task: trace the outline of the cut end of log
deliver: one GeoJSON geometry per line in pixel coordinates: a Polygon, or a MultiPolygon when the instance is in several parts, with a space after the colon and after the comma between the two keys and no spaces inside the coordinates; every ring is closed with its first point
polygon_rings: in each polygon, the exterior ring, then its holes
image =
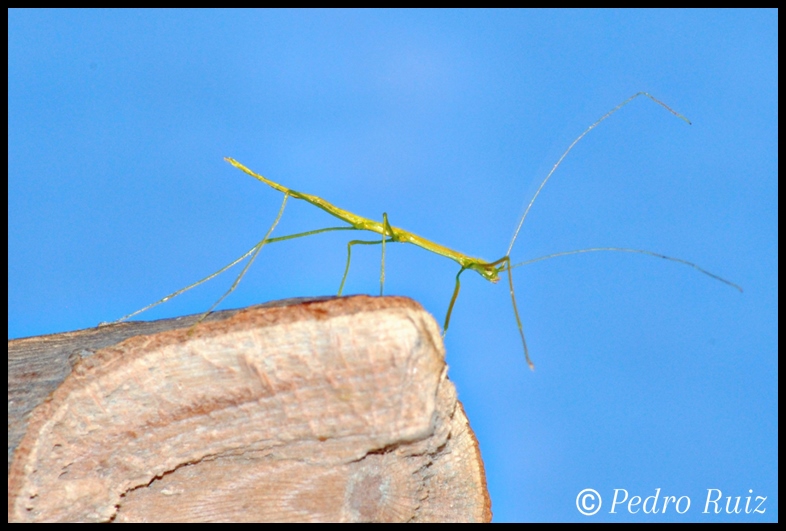
{"type": "Polygon", "coordinates": [[[192,327],[189,319],[169,320],[169,330],[134,336],[103,348],[94,348],[96,334],[115,334],[139,323],[104,326],[97,330],[71,333],[68,349],[47,335],[40,341],[60,347],[49,354],[69,368],[44,400],[35,383],[11,374],[38,338],[9,342],[9,397],[14,397],[20,419],[9,419],[8,517],[10,521],[340,521],[348,522],[489,521],[491,514],[480,450],[447,373],[439,327],[418,303],[406,298],[357,296],[217,313],[213,319],[192,327]]]}

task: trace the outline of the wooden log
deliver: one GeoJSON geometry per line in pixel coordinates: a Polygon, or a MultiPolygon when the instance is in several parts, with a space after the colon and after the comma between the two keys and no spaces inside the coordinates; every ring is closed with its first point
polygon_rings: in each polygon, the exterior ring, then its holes
{"type": "Polygon", "coordinates": [[[17,521],[490,521],[491,511],[479,448],[448,376],[439,329],[432,317],[413,301],[404,297],[359,297],[287,301],[214,314],[194,327],[196,316],[144,323],[126,323],[62,334],[9,341],[8,520],[17,521]]]}

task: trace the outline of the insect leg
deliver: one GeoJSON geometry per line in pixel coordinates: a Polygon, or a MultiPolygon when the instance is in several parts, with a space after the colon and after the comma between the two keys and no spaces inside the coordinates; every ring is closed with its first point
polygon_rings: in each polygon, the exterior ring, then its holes
{"type": "MultiPolygon", "coordinates": [[[[386,249],[385,245],[386,241],[386,236],[389,232],[391,236],[395,236],[393,230],[388,220],[387,214],[383,212],[383,236],[381,241],[382,247],[381,275],[380,278],[380,296],[384,295],[383,294],[385,275],[385,253],[386,249]]],[[[396,241],[392,237],[390,241],[396,241]]]]}
{"type": "Polygon", "coordinates": [[[341,297],[343,290],[348,273],[350,265],[351,257],[351,252],[352,246],[357,244],[368,245],[375,245],[383,243],[385,241],[383,237],[383,241],[376,241],[354,240],[350,241],[347,246],[348,250],[347,260],[343,277],[337,295],[341,297]]]}
{"type": "Polygon", "coordinates": [[[460,290],[460,276],[467,268],[462,267],[456,276],[456,285],[450,302],[443,327],[443,332],[442,336],[445,337],[449,324],[454,305],[457,299],[458,294],[460,290]]]}
{"type": "Polygon", "coordinates": [[[281,206],[276,218],[263,239],[255,247],[249,260],[228,290],[202,315],[194,325],[198,324],[206,318],[213,310],[219,304],[231,293],[233,292],[246,273],[264,245],[267,243],[269,237],[280,220],[290,194],[288,192],[284,194],[284,198],[281,206]]]}
{"type": "Polygon", "coordinates": [[[113,322],[114,323],[120,323],[132,318],[158,305],[168,301],[179,295],[212,279],[236,265],[251,254],[255,254],[265,242],[269,243],[280,240],[290,239],[315,233],[333,230],[347,230],[342,227],[329,228],[311,232],[270,239],[267,237],[275,226],[283,213],[284,205],[288,197],[285,196],[284,201],[275,222],[267,234],[265,238],[245,253],[227,265],[216,271],[204,278],[174,292],[153,303],[146,306],[113,322]]]}
{"type": "Polygon", "coordinates": [[[505,257],[504,261],[505,261],[507,268],[511,298],[518,329],[519,330],[524,350],[526,362],[531,370],[534,370],[534,365],[530,359],[524,333],[515,298],[515,295],[509,257],[505,257]]]}

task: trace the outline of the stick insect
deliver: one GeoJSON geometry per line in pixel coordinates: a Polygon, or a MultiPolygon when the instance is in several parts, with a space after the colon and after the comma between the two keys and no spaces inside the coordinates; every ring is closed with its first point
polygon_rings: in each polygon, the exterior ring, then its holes
{"type": "Polygon", "coordinates": [[[510,255],[525,220],[539,194],[574,146],[601,123],[629,103],[640,96],[645,96],[678,118],[691,125],[687,118],[648,93],[639,91],[602,116],[577,137],[562,154],[540,184],[520,219],[505,255],[493,261],[472,257],[439,244],[389,223],[387,213],[383,213],[381,221],[365,218],[340,208],[317,196],[296,191],[288,188],[256,173],[232,158],[224,159],[230,164],[285,195],[277,215],[264,237],[248,251],[234,261],[208,276],[116,321],[122,322],[212,279],[250,256],[248,261],[231,286],[202,316],[199,322],[212,312],[216,306],[235,290],[264,245],[333,231],[366,231],[378,234],[382,238],[371,240],[351,240],[347,246],[347,261],[337,296],[342,294],[349,270],[353,245],[381,245],[382,255],[380,279],[380,296],[384,288],[386,243],[409,243],[457,262],[460,267],[443,325],[443,338],[448,329],[452,312],[460,290],[460,277],[466,271],[474,271],[490,282],[498,283],[501,274],[507,272],[508,283],[512,305],[527,364],[533,370],[534,366],[530,358],[521,320],[517,307],[513,282],[512,269],[532,263],[565,255],[602,251],[636,253],[664,259],[688,266],[708,276],[742,292],[741,287],[689,261],[646,250],[626,248],[606,247],[589,248],[555,253],[514,264],[511,263],[510,255]],[[272,238],[270,237],[281,218],[289,198],[302,200],[315,206],[344,222],[349,226],[330,227],[272,238]]]}

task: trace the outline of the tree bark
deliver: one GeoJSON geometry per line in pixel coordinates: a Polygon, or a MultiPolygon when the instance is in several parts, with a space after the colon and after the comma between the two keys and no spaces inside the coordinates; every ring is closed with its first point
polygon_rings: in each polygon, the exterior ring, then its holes
{"type": "Polygon", "coordinates": [[[438,324],[415,302],[407,298],[358,296],[332,299],[293,300],[215,313],[196,326],[197,316],[150,322],[123,323],[74,332],[9,341],[8,520],[13,521],[490,521],[491,514],[482,461],[476,441],[448,376],[438,324]]]}

